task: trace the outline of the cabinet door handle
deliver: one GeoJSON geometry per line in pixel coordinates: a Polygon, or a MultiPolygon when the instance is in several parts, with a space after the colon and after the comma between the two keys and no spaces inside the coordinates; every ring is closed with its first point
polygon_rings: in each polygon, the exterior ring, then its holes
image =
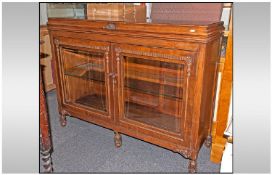
{"type": "Polygon", "coordinates": [[[113,82],[113,84],[117,84],[116,83],[117,79],[116,81],[117,75],[115,72],[112,76],[113,82]]]}
{"type": "Polygon", "coordinates": [[[113,80],[114,85],[116,82],[116,80],[117,74],[112,72],[113,73],[109,73],[109,78],[110,76],[113,80]]]}
{"type": "Polygon", "coordinates": [[[109,30],[115,30],[116,29],[116,25],[114,23],[110,23],[108,24],[102,28],[109,30]]]}
{"type": "Polygon", "coordinates": [[[112,72],[110,74],[109,72],[109,77],[115,78],[117,75],[116,73],[112,72]]]}
{"type": "Polygon", "coordinates": [[[113,73],[109,73],[108,76],[111,77],[115,74],[112,72],[113,73]]]}

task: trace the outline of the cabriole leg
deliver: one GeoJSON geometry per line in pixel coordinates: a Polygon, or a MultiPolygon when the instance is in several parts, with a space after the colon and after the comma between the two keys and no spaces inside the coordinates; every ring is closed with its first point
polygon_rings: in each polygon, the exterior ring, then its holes
{"type": "Polygon", "coordinates": [[[197,164],[196,160],[189,160],[189,164],[188,169],[189,173],[196,173],[197,169],[197,164]]]}
{"type": "Polygon", "coordinates": [[[67,124],[66,116],[65,115],[61,115],[60,118],[60,123],[62,127],[65,127],[67,124]]]}
{"type": "Polygon", "coordinates": [[[212,143],[212,138],[210,134],[209,137],[208,135],[204,143],[207,148],[210,148],[212,143]]]}
{"type": "Polygon", "coordinates": [[[120,146],[121,148],[122,143],[122,139],[121,135],[117,132],[115,132],[114,140],[115,144],[115,147],[119,148],[120,146]]]}
{"type": "Polygon", "coordinates": [[[60,123],[62,127],[64,127],[68,124],[67,123],[66,117],[69,116],[69,112],[68,114],[65,110],[62,110],[60,113],[60,123]]]}

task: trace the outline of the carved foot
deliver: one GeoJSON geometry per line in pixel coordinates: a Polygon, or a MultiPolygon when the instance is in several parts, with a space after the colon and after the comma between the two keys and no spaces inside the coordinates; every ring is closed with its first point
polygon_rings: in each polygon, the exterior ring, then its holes
{"type": "Polygon", "coordinates": [[[43,162],[44,171],[45,173],[49,173],[53,172],[53,169],[51,157],[50,149],[46,150],[42,150],[41,153],[41,158],[43,162]]]}
{"type": "Polygon", "coordinates": [[[70,114],[64,110],[63,109],[60,113],[60,123],[62,127],[64,127],[68,124],[67,123],[66,117],[69,116],[70,116],[70,114]]]}
{"type": "Polygon", "coordinates": [[[122,143],[122,139],[121,135],[117,132],[115,132],[114,140],[115,144],[115,147],[119,148],[120,146],[121,148],[122,143]]]}
{"type": "Polygon", "coordinates": [[[210,148],[212,143],[212,138],[209,134],[209,137],[208,135],[204,143],[207,148],[210,148]]]}
{"type": "Polygon", "coordinates": [[[67,124],[66,116],[65,115],[61,115],[60,118],[60,123],[62,127],[65,127],[67,124]]]}
{"type": "Polygon", "coordinates": [[[189,173],[196,173],[197,169],[197,165],[196,160],[189,160],[189,164],[188,169],[189,173]]]}

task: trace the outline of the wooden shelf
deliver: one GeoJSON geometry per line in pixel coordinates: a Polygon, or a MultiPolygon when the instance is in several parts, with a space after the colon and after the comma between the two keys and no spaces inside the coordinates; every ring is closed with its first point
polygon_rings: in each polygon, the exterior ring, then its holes
{"type": "Polygon", "coordinates": [[[103,111],[106,111],[106,100],[104,95],[92,94],[91,95],[87,95],[80,98],[76,100],[75,99],[75,103],[76,103],[89,107],[103,111]]]}
{"type": "Polygon", "coordinates": [[[158,72],[168,73],[172,75],[177,75],[177,70],[167,68],[159,67],[151,66],[140,64],[131,63],[125,62],[127,63],[124,63],[125,68],[129,68],[131,70],[143,70],[143,71],[151,73],[158,72]]]}
{"type": "Polygon", "coordinates": [[[64,72],[65,75],[72,76],[80,78],[87,80],[90,80],[99,82],[104,83],[105,81],[105,75],[104,71],[100,70],[102,69],[96,68],[95,68],[91,70],[81,68],[77,67],[72,67],[74,68],[69,69],[64,72]]]}
{"type": "Polygon", "coordinates": [[[125,105],[125,114],[126,118],[142,123],[152,126],[168,131],[177,133],[180,132],[180,118],[178,118],[174,116],[162,113],[159,111],[153,108],[153,109],[149,107],[133,103],[129,102],[126,102],[125,105]]]}
{"type": "Polygon", "coordinates": [[[183,86],[184,74],[184,65],[181,64],[169,63],[161,61],[153,60],[148,60],[140,58],[130,57],[125,57],[124,66],[124,74],[126,78],[128,78],[140,80],[164,85],[168,85],[177,87],[181,87],[183,86]]]}
{"type": "Polygon", "coordinates": [[[83,76],[85,74],[89,71],[91,71],[104,72],[104,69],[102,64],[90,63],[84,63],[68,69],[65,72],[66,74],[78,76],[83,76]]]}
{"type": "MultiPolygon", "coordinates": [[[[154,70],[160,69],[150,66],[144,66],[148,68],[146,69],[139,69],[140,71],[137,70],[137,64],[134,64],[134,66],[130,68],[126,71],[126,73],[125,77],[131,79],[143,81],[160,84],[161,85],[165,85],[177,87],[183,87],[183,78],[178,79],[176,73],[174,73],[174,70],[167,69],[163,68],[161,72],[156,71],[154,70]],[[163,71],[168,73],[169,74],[162,73],[163,71]],[[148,71],[153,70],[152,73],[148,71]]],[[[64,74],[66,75],[73,76],[85,79],[104,82],[105,75],[103,67],[103,65],[94,63],[85,63],[80,65],[67,69],[64,74]]]]}
{"type": "MultiPolygon", "coordinates": [[[[180,128],[179,123],[180,125],[180,118],[171,115],[165,114],[161,112],[154,108],[151,108],[147,106],[136,104],[137,103],[126,102],[125,105],[125,114],[126,118],[142,123],[162,129],[167,131],[174,132],[179,132],[180,128]]],[[[106,105],[105,96],[96,94],[90,94],[92,95],[87,95],[75,100],[75,103],[103,111],[106,111],[106,105]]]]}
{"type": "Polygon", "coordinates": [[[147,94],[159,97],[163,97],[172,99],[173,100],[181,100],[182,95],[182,91],[178,89],[180,87],[167,86],[157,83],[152,83],[139,80],[135,79],[129,79],[125,81],[125,89],[128,90],[137,91],[135,92],[147,94]],[[161,89],[162,88],[165,90],[161,91],[161,89]],[[177,92],[178,91],[180,92],[177,92]]]}
{"type": "MultiPolygon", "coordinates": [[[[167,82],[162,82],[159,80],[154,79],[150,78],[141,77],[138,75],[130,75],[125,77],[125,86],[126,90],[138,91],[137,92],[151,95],[155,96],[159,96],[175,100],[179,99],[180,101],[182,97],[181,90],[177,89],[182,87],[182,84],[173,83],[167,82]],[[161,93],[160,90],[162,88],[164,89],[161,93]]],[[[105,75],[104,71],[100,68],[94,67],[92,67],[92,70],[85,69],[87,66],[87,64],[83,64],[66,70],[64,74],[68,76],[71,76],[79,78],[86,80],[94,81],[100,83],[105,83],[105,75]]]]}
{"type": "Polygon", "coordinates": [[[71,54],[76,57],[82,58],[86,58],[84,59],[88,60],[103,62],[104,60],[104,53],[100,52],[95,52],[80,50],[68,48],[64,47],[63,49],[63,53],[66,54],[71,54]]]}
{"type": "Polygon", "coordinates": [[[182,87],[184,86],[180,83],[176,83],[166,82],[166,81],[164,82],[160,80],[147,77],[141,77],[138,75],[131,74],[127,74],[126,77],[132,79],[140,80],[150,82],[164,85],[168,85],[178,87],[182,87]]]}

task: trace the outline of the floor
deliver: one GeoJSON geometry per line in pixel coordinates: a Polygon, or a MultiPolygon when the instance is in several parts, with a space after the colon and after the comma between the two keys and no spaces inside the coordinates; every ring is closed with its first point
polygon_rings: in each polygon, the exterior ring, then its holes
{"type": "MultiPolygon", "coordinates": [[[[85,122],[75,118],[69,117],[67,119],[67,127],[61,127],[58,119],[59,115],[57,109],[56,92],[52,91],[47,94],[53,144],[53,148],[52,159],[54,172],[59,173],[123,173],[188,173],[188,159],[183,158],[182,156],[169,150],[157,146],[122,134],[122,148],[115,148],[113,138],[114,135],[112,131],[96,125],[85,122]]],[[[219,173],[220,169],[220,164],[215,164],[210,161],[209,158],[210,149],[203,146],[200,151],[199,156],[197,161],[198,165],[198,172],[209,173],[219,173]]],[[[42,165],[40,167],[42,173],[42,165]]]]}

